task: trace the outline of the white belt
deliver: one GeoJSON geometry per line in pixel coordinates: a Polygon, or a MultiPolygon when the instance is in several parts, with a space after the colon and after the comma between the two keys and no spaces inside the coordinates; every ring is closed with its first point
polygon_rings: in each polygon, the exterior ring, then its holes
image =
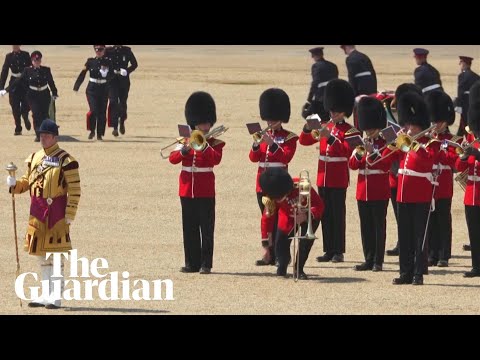
{"type": "Polygon", "coordinates": [[[329,81],[324,81],[326,82],[319,83],[317,86],[317,88],[321,88],[326,86],[327,85],[329,81]]]}
{"type": "Polygon", "coordinates": [[[468,178],[469,181],[478,182],[480,182],[480,176],[476,176],[475,174],[475,176],[469,175],[468,178]]]}
{"type": "Polygon", "coordinates": [[[365,71],[367,72],[362,72],[355,75],[354,77],[356,78],[360,77],[369,76],[373,74],[369,71],[365,71]]]}
{"type": "Polygon", "coordinates": [[[37,91],[43,91],[47,89],[48,87],[48,85],[46,85],[41,87],[29,86],[30,89],[37,91]]]}
{"type": "Polygon", "coordinates": [[[12,71],[11,76],[17,78],[21,77],[22,73],[13,73],[12,71]]]}
{"type": "Polygon", "coordinates": [[[198,172],[198,173],[202,172],[204,173],[209,172],[213,172],[213,168],[211,167],[204,167],[186,166],[182,166],[182,171],[191,172],[198,172]]]}
{"type": "Polygon", "coordinates": [[[441,87],[441,85],[437,84],[433,84],[435,85],[428,86],[422,89],[422,93],[424,93],[441,87]]]}
{"type": "Polygon", "coordinates": [[[451,170],[451,167],[447,165],[439,164],[434,164],[432,169],[435,170],[439,169],[442,170],[451,170]]]}
{"type": "Polygon", "coordinates": [[[89,81],[95,83],[100,84],[104,84],[108,81],[105,79],[100,79],[90,78],[89,81]]]}
{"type": "Polygon", "coordinates": [[[470,94],[470,91],[465,91],[464,94],[470,94]]]}
{"type": "Polygon", "coordinates": [[[259,162],[259,167],[263,168],[278,167],[286,167],[286,164],[279,162],[259,162]]]}
{"type": "Polygon", "coordinates": [[[422,177],[427,179],[431,182],[433,181],[433,177],[432,173],[422,173],[407,169],[400,169],[398,170],[398,174],[399,174],[416,177],[422,177]]]}
{"type": "Polygon", "coordinates": [[[345,157],[333,157],[320,155],[319,158],[321,160],[325,162],[345,162],[349,160],[345,157]]]}
{"type": "Polygon", "coordinates": [[[382,170],[378,169],[360,169],[358,174],[365,175],[381,174],[385,174],[387,173],[382,170]]]}

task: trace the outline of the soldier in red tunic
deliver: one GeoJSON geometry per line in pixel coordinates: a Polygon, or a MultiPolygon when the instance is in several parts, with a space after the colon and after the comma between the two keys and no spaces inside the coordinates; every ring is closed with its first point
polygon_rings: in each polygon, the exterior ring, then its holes
{"type": "MultiPolygon", "coordinates": [[[[458,159],[456,165],[459,172],[463,172],[468,170],[468,179],[464,199],[466,219],[469,235],[472,260],[472,270],[465,273],[463,277],[480,277],[480,177],[480,161],[479,142],[475,142],[472,146],[467,148],[462,156],[458,159]]],[[[468,138],[469,142],[471,143],[480,137],[480,82],[478,82],[470,89],[470,105],[468,115],[468,124],[469,128],[472,133],[468,138]]]]}
{"type": "MultiPolygon", "coordinates": [[[[250,151],[249,156],[251,161],[258,164],[258,168],[256,180],[256,190],[258,202],[262,215],[265,207],[262,201],[264,195],[259,180],[262,173],[269,168],[281,168],[288,169],[288,164],[292,159],[295,153],[298,139],[297,135],[283,128],[282,125],[289,122],[291,110],[289,97],[283,89],[272,88],[263,92],[260,97],[259,106],[261,119],[265,121],[270,130],[266,131],[260,142],[254,142],[250,151]]],[[[274,228],[270,238],[262,238],[262,246],[264,250],[264,254],[262,258],[256,262],[256,266],[271,265],[275,265],[275,245],[276,221],[274,221],[274,228]]]]}
{"type": "Polygon", "coordinates": [[[391,158],[375,163],[377,156],[375,152],[385,147],[386,143],[379,132],[387,126],[386,112],[381,102],[373,97],[363,97],[358,104],[357,111],[360,129],[366,133],[367,137],[364,147],[357,147],[350,158],[349,167],[353,170],[359,170],[356,196],[360,220],[362,244],[365,258],[365,262],[353,268],[358,271],[372,270],[377,271],[382,271],[383,267],[386,236],[386,219],[388,204],[390,196],[389,171],[391,166],[391,158]]]}
{"type": "MultiPolygon", "coordinates": [[[[290,252],[291,237],[295,236],[297,229],[294,229],[294,208],[300,204],[305,208],[307,198],[299,194],[298,184],[299,178],[292,179],[286,170],[282,168],[272,168],[263,173],[260,178],[260,182],[263,191],[267,198],[265,209],[262,218],[262,238],[268,237],[273,231],[275,219],[275,215],[278,214],[278,224],[276,244],[276,250],[278,262],[277,276],[286,276],[288,265],[291,259],[290,252]]],[[[310,191],[311,203],[310,207],[313,233],[317,230],[323,213],[324,207],[323,202],[312,186],[310,191]]],[[[300,239],[299,244],[299,251],[298,278],[302,280],[307,280],[308,278],[303,269],[313,245],[314,240],[304,239],[300,239]]],[[[308,206],[306,211],[298,210],[296,222],[301,228],[301,236],[305,236],[307,232],[308,222],[308,206]]],[[[297,264],[294,261],[294,276],[296,277],[297,264]]]]}
{"type": "MultiPolygon", "coordinates": [[[[170,155],[169,159],[172,164],[183,164],[179,179],[179,195],[181,200],[185,257],[185,267],[180,268],[182,272],[190,273],[200,271],[201,274],[209,274],[213,265],[214,234],[215,218],[215,176],[212,168],[221,162],[223,148],[226,144],[219,139],[209,138],[203,150],[195,151],[187,142],[178,146],[170,155]]],[[[195,92],[189,98],[185,107],[185,114],[188,125],[193,129],[207,133],[216,122],[216,109],[214,100],[209,93],[201,92],[195,92]]]]}
{"type": "Polygon", "coordinates": [[[325,109],[331,113],[332,120],[325,125],[315,137],[309,126],[305,125],[299,140],[300,144],[308,146],[319,143],[320,154],[318,164],[317,186],[319,187],[319,193],[325,204],[325,213],[322,219],[323,246],[325,254],[316,259],[320,262],[343,262],[345,250],[346,191],[349,184],[349,174],[348,161],[353,151],[346,140],[349,137],[360,135],[359,131],[346,122],[346,118],[351,116],[354,104],[354,92],[349,83],[344,80],[336,79],[330,81],[326,87],[324,102],[325,109]]]}
{"type": "Polygon", "coordinates": [[[430,145],[437,148],[437,152],[444,149],[454,155],[446,159],[448,162],[436,160],[433,166],[433,174],[438,184],[434,189],[435,210],[431,213],[429,226],[428,245],[429,252],[428,257],[428,266],[448,267],[448,262],[451,257],[452,235],[452,225],[451,208],[453,193],[453,174],[452,170],[455,166],[456,155],[454,146],[448,146],[447,140],[461,144],[463,139],[462,137],[451,134],[448,128],[455,122],[455,115],[453,102],[451,98],[444,92],[435,91],[430,93],[425,97],[430,117],[431,122],[437,125],[434,131],[434,139],[438,140],[430,145]]]}

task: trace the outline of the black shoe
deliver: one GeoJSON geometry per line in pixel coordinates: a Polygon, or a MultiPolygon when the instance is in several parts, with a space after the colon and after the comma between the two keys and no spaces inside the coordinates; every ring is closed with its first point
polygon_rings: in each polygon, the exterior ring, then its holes
{"type": "Polygon", "coordinates": [[[211,272],[211,268],[203,267],[200,270],[200,274],[210,274],[211,272]]]}
{"type": "Polygon", "coordinates": [[[18,130],[15,130],[14,135],[14,136],[18,136],[22,135],[22,130],[16,131],[18,130]]]}
{"type": "Polygon", "coordinates": [[[97,140],[99,141],[103,141],[103,139],[101,135],[97,135],[97,140]]]}
{"type": "Polygon", "coordinates": [[[114,129],[116,130],[113,130],[112,135],[116,137],[120,136],[119,135],[118,130],[114,129]]]}
{"type": "Polygon", "coordinates": [[[383,266],[381,265],[375,264],[372,269],[373,272],[378,272],[383,271],[383,266]]]}
{"type": "Polygon", "coordinates": [[[359,264],[361,265],[356,265],[354,266],[354,270],[359,271],[363,271],[372,270],[373,268],[373,264],[371,264],[364,262],[366,263],[359,264]]]}
{"type": "Polygon", "coordinates": [[[124,122],[125,122],[124,120],[120,120],[120,132],[122,135],[125,134],[125,126],[124,122]]]}
{"type": "Polygon", "coordinates": [[[39,136],[36,136],[34,140],[34,142],[40,142],[40,140],[39,136]]]}
{"type": "Polygon", "coordinates": [[[95,137],[95,132],[94,133],[93,131],[89,134],[88,139],[91,140],[95,137]]]}
{"type": "Polygon", "coordinates": [[[466,251],[471,251],[471,245],[469,244],[464,244],[463,246],[463,250],[466,251]]]}
{"type": "Polygon", "coordinates": [[[480,269],[472,269],[471,271],[467,272],[464,273],[463,277],[467,278],[480,277],[480,269]]]}
{"type": "Polygon", "coordinates": [[[430,267],[437,266],[438,262],[438,260],[432,259],[428,259],[428,267],[430,267]]]}
{"type": "Polygon", "coordinates": [[[423,280],[423,276],[415,275],[412,282],[412,285],[422,285],[424,284],[423,280]]]}
{"type": "Polygon", "coordinates": [[[27,131],[30,131],[31,129],[31,124],[29,120],[27,119],[29,118],[25,119],[24,118],[25,129],[26,127],[27,131]]]}
{"type": "Polygon", "coordinates": [[[398,278],[393,279],[392,284],[394,285],[411,284],[413,279],[410,277],[404,275],[400,275],[400,277],[398,278]]]}
{"type": "MultiPolygon", "coordinates": [[[[308,276],[302,271],[301,271],[298,277],[298,280],[308,280],[308,276]]],[[[297,278],[296,273],[295,271],[293,277],[296,278],[297,278]]]]}
{"type": "Polygon", "coordinates": [[[344,255],[342,254],[337,254],[335,255],[334,255],[331,261],[333,262],[331,263],[337,263],[344,262],[344,255]]]}
{"type": "Polygon", "coordinates": [[[273,259],[268,262],[263,259],[259,259],[261,260],[257,260],[255,264],[257,266],[264,266],[275,265],[275,261],[273,259]]]}
{"type": "Polygon", "coordinates": [[[53,310],[60,309],[60,306],[57,306],[53,304],[48,304],[44,307],[47,309],[53,310]]]}
{"type": "Polygon", "coordinates": [[[449,260],[439,260],[437,266],[440,267],[447,267],[449,266],[448,261],[449,260]]]}
{"type": "Polygon", "coordinates": [[[194,269],[190,267],[182,267],[180,270],[180,272],[185,273],[194,273],[198,272],[198,269],[194,269]]]}
{"type": "Polygon", "coordinates": [[[328,262],[332,260],[333,256],[333,255],[326,253],[322,256],[320,256],[316,258],[317,262],[328,262]]]}
{"type": "Polygon", "coordinates": [[[38,303],[34,302],[30,302],[28,305],[28,307],[34,308],[45,307],[45,305],[43,304],[38,303]]]}
{"type": "Polygon", "coordinates": [[[286,277],[287,273],[287,269],[285,268],[278,267],[276,272],[277,276],[281,276],[286,277]]]}
{"type": "Polygon", "coordinates": [[[387,250],[386,253],[387,256],[399,256],[399,248],[397,247],[394,248],[390,250],[387,250]]]}

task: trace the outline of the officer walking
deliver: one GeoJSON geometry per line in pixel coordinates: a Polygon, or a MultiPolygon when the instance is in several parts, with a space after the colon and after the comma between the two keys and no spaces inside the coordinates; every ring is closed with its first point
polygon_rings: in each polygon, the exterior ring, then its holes
{"type": "Polygon", "coordinates": [[[127,103],[130,87],[130,75],[138,66],[137,61],[130,47],[119,45],[115,45],[106,49],[106,56],[110,58],[112,62],[115,75],[110,83],[109,90],[110,111],[109,126],[114,128],[113,135],[118,137],[118,127],[121,134],[125,134],[125,122],[127,118],[127,103]]]}
{"type": "Polygon", "coordinates": [[[36,133],[35,142],[39,142],[40,141],[38,129],[43,121],[49,117],[49,113],[50,103],[53,98],[54,102],[58,97],[58,92],[49,67],[41,66],[42,54],[40,51],[34,51],[31,55],[32,66],[25,68],[20,76],[13,81],[5,90],[0,91],[0,95],[5,96],[6,92],[15,91],[20,86],[25,86],[27,89],[27,100],[32,111],[34,128],[36,133]],[[51,89],[52,97],[50,91],[51,89]]]}
{"type": "MultiPolygon", "coordinates": [[[[30,66],[31,64],[30,54],[26,51],[21,50],[21,45],[12,45],[12,52],[7,54],[2,69],[0,77],[0,90],[4,89],[7,79],[9,70],[11,71],[11,75],[9,85],[17,78],[19,78],[25,68],[30,66]]],[[[27,89],[23,86],[18,86],[15,90],[10,92],[9,97],[9,101],[12,109],[12,113],[15,121],[15,130],[14,135],[17,136],[22,134],[21,118],[23,118],[27,130],[31,130],[31,124],[28,118],[28,114],[30,109],[26,97],[27,89]]]]}
{"type": "Polygon", "coordinates": [[[309,50],[314,61],[311,71],[312,77],[312,81],[307,100],[303,108],[302,117],[306,119],[309,116],[313,114],[318,114],[323,122],[330,120],[330,114],[324,108],[324,94],[325,88],[329,81],[333,79],[337,79],[339,74],[337,66],[333,63],[324,59],[324,47],[317,47],[309,50]]]}
{"type": "Polygon", "coordinates": [[[355,45],[341,45],[340,47],[342,48],[347,56],[346,61],[349,82],[354,90],[355,97],[362,95],[371,95],[377,93],[377,79],[375,70],[369,57],[355,49],[355,45]]]}
{"type": "Polygon", "coordinates": [[[418,48],[413,49],[415,61],[418,66],[414,72],[414,83],[421,88],[423,94],[425,95],[429,92],[435,90],[440,91],[444,91],[442,87],[442,83],[440,74],[436,68],[431,65],[427,62],[427,57],[429,53],[428,49],[418,48]]]}
{"type": "Polygon", "coordinates": [[[468,121],[469,97],[470,89],[474,83],[480,79],[480,76],[471,70],[473,58],[466,56],[459,56],[460,60],[459,64],[462,72],[458,76],[458,86],[457,97],[454,103],[455,111],[461,115],[460,125],[457,132],[457,136],[462,136],[466,135],[465,128],[468,121]]]}

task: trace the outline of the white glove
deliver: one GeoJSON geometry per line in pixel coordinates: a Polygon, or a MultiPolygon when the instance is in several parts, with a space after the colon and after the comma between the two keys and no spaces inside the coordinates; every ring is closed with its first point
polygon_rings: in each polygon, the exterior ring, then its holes
{"type": "Polygon", "coordinates": [[[454,111],[460,114],[462,114],[462,107],[456,107],[455,106],[454,111]]]}
{"type": "Polygon", "coordinates": [[[12,187],[16,186],[16,181],[15,177],[11,176],[8,176],[7,179],[7,185],[8,187],[12,187]]]}
{"type": "Polygon", "coordinates": [[[100,69],[101,76],[104,78],[106,78],[109,70],[108,69],[108,68],[104,69],[100,69]]]}
{"type": "Polygon", "coordinates": [[[73,224],[72,223],[73,221],[71,219],[67,218],[66,217],[65,222],[67,225],[73,224]]]}
{"type": "Polygon", "coordinates": [[[5,90],[0,90],[0,96],[2,96],[2,97],[6,95],[7,93],[7,91],[5,90]]]}
{"type": "Polygon", "coordinates": [[[121,70],[120,68],[120,74],[125,77],[129,74],[128,73],[127,70],[122,68],[121,70]]]}
{"type": "Polygon", "coordinates": [[[57,100],[59,96],[52,96],[52,98],[55,102],[57,100]]]}

